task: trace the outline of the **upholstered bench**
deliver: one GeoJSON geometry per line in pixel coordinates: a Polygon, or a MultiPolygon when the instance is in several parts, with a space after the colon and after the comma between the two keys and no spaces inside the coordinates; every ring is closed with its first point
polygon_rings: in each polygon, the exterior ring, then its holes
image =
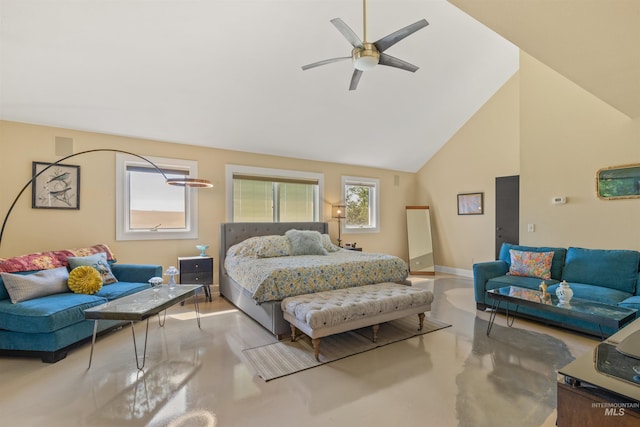
{"type": "Polygon", "coordinates": [[[372,326],[372,341],[376,342],[379,324],[413,314],[418,314],[419,322],[418,330],[422,330],[425,311],[430,311],[433,293],[427,290],[394,283],[381,283],[375,284],[303,295],[286,298],[282,301],[281,305],[284,317],[291,325],[292,341],[296,341],[296,328],[312,339],[316,360],[319,360],[320,338],[335,334],[369,326],[372,326]]]}

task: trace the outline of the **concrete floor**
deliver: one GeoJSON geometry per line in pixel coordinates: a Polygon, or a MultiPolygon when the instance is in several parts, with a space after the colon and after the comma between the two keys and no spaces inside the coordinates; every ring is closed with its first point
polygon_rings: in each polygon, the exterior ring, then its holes
{"type": "MultiPolygon", "coordinates": [[[[0,357],[0,417],[2,425],[12,426],[306,426],[554,426],[555,416],[557,370],[578,356],[592,350],[597,341],[592,338],[518,319],[511,329],[506,326],[504,316],[499,315],[490,337],[486,336],[488,313],[476,311],[471,279],[439,274],[434,278],[412,278],[414,285],[433,290],[435,298],[430,316],[454,326],[265,383],[243,359],[242,349],[273,342],[274,337],[219,296],[210,303],[201,298],[202,328],[198,330],[191,302],[168,310],[165,327],[160,328],[156,319],[151,319],[145,372],[136,370],[130,328],[115,331],[97,340],[92,368],[87,370],[90,344],[74,350],[63,360],[54,364],[44,364],[38,359],[0,357]]],[[[134,327],[140,343],[144,335],[144,322],[134,327]]]]}

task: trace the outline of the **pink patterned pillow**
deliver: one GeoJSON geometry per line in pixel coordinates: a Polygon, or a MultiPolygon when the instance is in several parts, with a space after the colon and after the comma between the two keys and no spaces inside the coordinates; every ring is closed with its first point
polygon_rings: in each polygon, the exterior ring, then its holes
{"type": "Polygon", "coordinates": [[[67,258],[71,256],[79,257],[91,255],[102,252],[106,254],[108,261],[115,262],[115,257],[107,245],[101,244],[93,246],[75,249],[68,249],[44,252],[33,253],[11,258],[0,258],[0,272],[10,272],[8,273],[31,271],[50,269],[67,266],[67,258]]]}
{"type": "Polygon", "coordinates": [[[534,252],[520,251],[511,249],[510,251],[511,265],[508,275],[534,277],[542,279],[551,279],[550,269],[554,252],[534,252]]]}

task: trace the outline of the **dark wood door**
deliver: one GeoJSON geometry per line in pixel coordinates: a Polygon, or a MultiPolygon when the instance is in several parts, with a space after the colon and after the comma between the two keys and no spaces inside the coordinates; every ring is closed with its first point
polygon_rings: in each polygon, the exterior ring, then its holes
{"type": "Polygon", "coordinates": [[[495,245],[495,254],[497,260],[503,243],[519,244],[519,176],[508,176],[506,177],[497,177],[495,186],[496,194],[496,222],[495,245]]]}

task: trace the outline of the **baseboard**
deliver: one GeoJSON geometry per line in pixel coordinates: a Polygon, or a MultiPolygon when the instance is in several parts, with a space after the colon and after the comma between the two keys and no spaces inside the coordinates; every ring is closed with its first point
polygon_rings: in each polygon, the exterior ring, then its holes
{"type": "Polygon", "coordinates": [[[472,270],[468,270],[449,267],[436,265],[435,267],[435,271],[438,272],[450,274],[465,277],[473,278],[473,272],[472,270]]]}

